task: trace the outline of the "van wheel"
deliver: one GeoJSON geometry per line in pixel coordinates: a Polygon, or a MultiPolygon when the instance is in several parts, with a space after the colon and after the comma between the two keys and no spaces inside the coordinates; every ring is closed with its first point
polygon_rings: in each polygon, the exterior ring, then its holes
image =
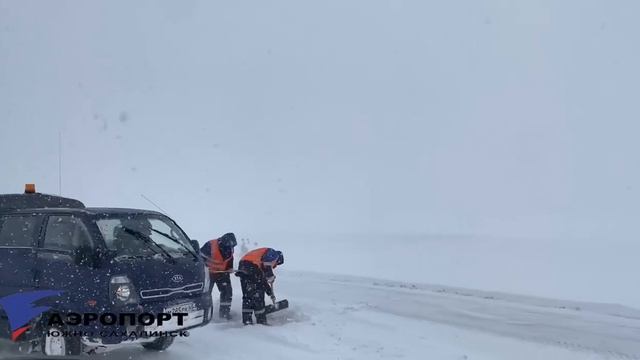
{"type": "Polygon", "coordinates": [[[41,349],[43,354],[49,356],[74,356],[81,355],[82,345],[79,337],[66,337],[62,336],[62,330],[57,327],[51,327],[46,330],[42,336],[41,341],[41,349]]]}
{"type": "Polygon", "coordinates": [[[158,338],[152,342],[146,343],[141,345],[147,350],[152,351],[161,351],[165,350],[170,347],[173,343],[175,339],[172,337],[160,337],[158,338]]]}

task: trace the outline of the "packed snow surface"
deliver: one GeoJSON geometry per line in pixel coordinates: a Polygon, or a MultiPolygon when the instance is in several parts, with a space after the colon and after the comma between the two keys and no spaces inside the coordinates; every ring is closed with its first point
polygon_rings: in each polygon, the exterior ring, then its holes
{"type": "MultiPolygon", "coordinates": [[[[150,354],[147,358],[217,359],[221,358],[250,359],[266,357],[281,359],[613,359],[640,359],[640,312],[625,307],[552,300],[504,294],[339,275],[285,271],[280,273],[276,290],[279,297],[291,299],[291,309],[270,315],[271,327],[255,326],[245,327],[239,323],[240,296],[236,295],[234,301],[234,313],[236,320],[228,323],[217,321],[203,329],[194,330],[191,337],[181,340],[159,357],[150,354]]],[[[137,349],[123,350],[107,355],[108,359],[123,360],[141,357],[146,351],[137,349]]]]}

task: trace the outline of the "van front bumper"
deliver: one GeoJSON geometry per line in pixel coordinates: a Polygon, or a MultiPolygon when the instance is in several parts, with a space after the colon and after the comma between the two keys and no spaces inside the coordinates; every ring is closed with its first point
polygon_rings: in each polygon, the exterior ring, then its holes
{"type": "Polygon", "coordinates": [[[115,345],[137,344],[152,341],[161,336],[183,337],[188,335],[189,330],[207,325],[211,320],[213,311],[211,293],[205,293],[198,297],[191,297],[164,302],[162,301],[113,309],[112,313],[116,315],[125,314],[151,314],[157,317],[171,309],[185,309],[178,312],[188,314],[180,324],[175,316],[159,325],[157,321],[151,324],[143,324],[137,323],[134,327],[130,323],[111,325],[99,325],[88,328],[71,330],[81,330],[83,343],[90,347],[105,347],[115,345]]]}

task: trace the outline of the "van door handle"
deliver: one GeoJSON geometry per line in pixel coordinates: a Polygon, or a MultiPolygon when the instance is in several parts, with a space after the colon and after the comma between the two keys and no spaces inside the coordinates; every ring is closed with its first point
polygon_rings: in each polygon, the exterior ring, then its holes
{"type": "Polygon", "coordinates": [[[48,260],[62,260],[68,262],[73,262],[73,257],[71,253],[72,252],[66,252],[64,253],[60,252],[46,251],[42,251],[38,253],[38,257],[39,259],[48,260]]]}

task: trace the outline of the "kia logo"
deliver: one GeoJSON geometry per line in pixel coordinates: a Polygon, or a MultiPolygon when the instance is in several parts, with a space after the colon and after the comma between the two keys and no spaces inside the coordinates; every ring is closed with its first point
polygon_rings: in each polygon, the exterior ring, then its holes
{"type": "Polygon", "coordinates": [[[171,278],[171,282],[172,281],[176,283],[182,282],[183,280],[183,276],[181,275],[175,275],[171,278]]]}

